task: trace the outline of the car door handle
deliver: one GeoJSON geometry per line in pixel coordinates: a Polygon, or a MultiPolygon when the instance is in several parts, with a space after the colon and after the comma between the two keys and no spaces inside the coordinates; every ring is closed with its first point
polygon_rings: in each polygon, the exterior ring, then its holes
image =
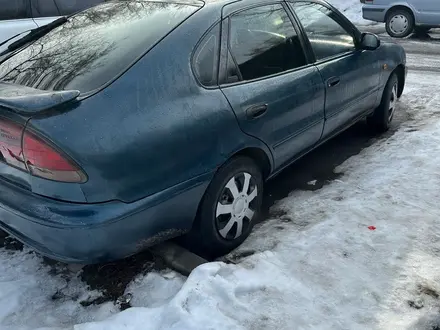
{"type": "Polygon", "coordinates": [[[340,78],[338,77],[332,77],[327,80],[327,85],[328,87],[332,87],[337,86],[340,82],[340,78]]]}
{"type": "Polygon", "coordinates": [[[246,111],[246,115],[248,119],[255,119],[260,117],[266,113],[268,107],[267,104],[260,104],[262,105],[257,105],[249,107],[246,111]]]}

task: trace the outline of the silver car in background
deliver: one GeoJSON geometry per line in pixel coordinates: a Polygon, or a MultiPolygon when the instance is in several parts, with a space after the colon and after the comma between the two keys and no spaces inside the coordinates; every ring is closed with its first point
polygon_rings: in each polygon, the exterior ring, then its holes
{"type": "Polygon", "coordinates": [[[419,33],[427,33],[431,28],[440,27],[440,0],[409,0],[405,1],[391,0],[360,0],[364,5],[362,10],[364,19],[386,23],[386,29],[389,35],[396,38],[402,38],[407,36],[414,32],[419,33]]]}

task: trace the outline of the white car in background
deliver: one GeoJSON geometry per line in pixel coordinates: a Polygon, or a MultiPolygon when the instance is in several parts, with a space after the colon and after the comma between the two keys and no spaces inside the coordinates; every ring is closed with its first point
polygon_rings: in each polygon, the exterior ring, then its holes
{"type": "Polygon", "coordinates": [[[12,38],[16,35],[36,28],[49,23],[61,16],[71,15],[76,12],[81,11],[109,0],[0,0],[0,43],[12,38]]]}

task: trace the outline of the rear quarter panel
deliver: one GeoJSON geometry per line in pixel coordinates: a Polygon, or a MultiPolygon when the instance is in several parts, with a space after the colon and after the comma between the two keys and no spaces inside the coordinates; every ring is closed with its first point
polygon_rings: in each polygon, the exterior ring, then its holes
{"type": "Polygon", "coordinates": [[[208,9],[191,17],[188,21],[173,32],[121,77],[104,90],[82,101],[76,108],[48,118],[32,118],[30,124],[52,140],[78,162],[90,179],[80,186],[87,202],[99,202],[111,200],[134,201],[189,180],[194,184],[210,180],[216,169],[235,152],[246,146],[265,147],[261,142],[242,133],[227,101],[219,89],[206,89],[198,85],[191,71],[190,61],[193,48],[206,30],[220,17],[220,11],[209,13],[208,9]]]}

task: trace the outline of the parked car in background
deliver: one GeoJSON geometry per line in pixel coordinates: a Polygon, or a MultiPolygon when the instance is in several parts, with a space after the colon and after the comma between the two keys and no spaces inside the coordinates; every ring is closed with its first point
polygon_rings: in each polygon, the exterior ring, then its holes
{"type": "Polygon", "coordinates": [[[376,35],[361,32],[339,12],[324,1],[217,0],[204,2],[195,0],[155,2],[129,0],[102,4],[57,22],[52,28],[15,44],[0,59],[0,227],[47,256],[64,261],[84,263],[99,262],[127,256],[166,239],[188,233],[187,243],[211,256],[227,253],[246,240],[261,212],[264,182],[273,177],[296,160],[358,121],[366,118],[372,130],[382,132],[388,130],[405,84],[407,55],[400,45],[380,41],[376,35]]]}
{"type": "Polygon", "coordinates": [[[363,13],[363,18],[369,20],[386,23],[386,29],[389,35],[396,38],[402,38],[407,36],[414,32],[419,33],[427,33],[431,28],[440,27],[440,0],[409,0],[405,1],[391,0],[359,0],[364,4],[362,9],[363,13]]]}
{"type": "Polygon", "coordinates": [[[54,20],[60,16],[70,15],[106,1],[104,0],[0,0],[0,43],[18,34],[38,27],[46,24],[54,20]]]}

